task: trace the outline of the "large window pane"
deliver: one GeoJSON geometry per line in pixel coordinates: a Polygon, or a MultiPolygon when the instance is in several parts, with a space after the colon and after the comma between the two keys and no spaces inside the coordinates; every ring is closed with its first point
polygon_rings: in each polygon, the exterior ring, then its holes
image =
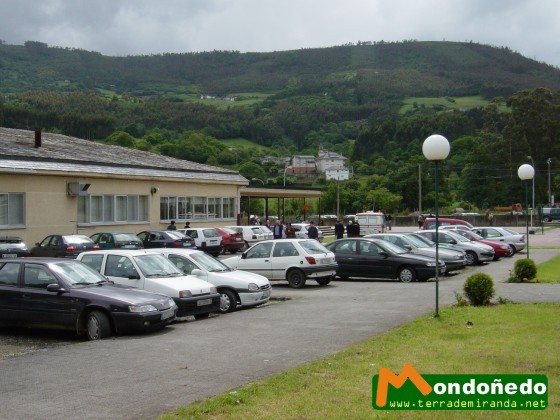
{"type": "Polygon", "coordinates": [[[204,197],[195,197],[193,198],[194,208],[194,219],[203,219],[205,220],[207,216],[206,209],[206,198],[204,197]]]}
{"type": "Polygon", "coordinates": [[[127,220],[128,211],[127,210],[127,196],[116,196],[115,199],[115,221],[119,222],[123,222],[127,220]]]}
{"type": "Polygon", "coordinates": [[[192,198],[190,197],[178,197],[178,215],[177,219],[180,220],[184,220],[191,219],[192,217],[192,198]]]}
{"type": "Polygon", "coordinates": [[[0,225],[7,226],[20,226],[25,224],[24,203],[24,193],[10,193],[6,194],[0,194],[0,225]]]}
{"type": "Polygon", "coordinates": [[[149,221],[149,215],[148,208],[149,210],[148,202],[149,204],[148,197],[149,196],[140,196],[139,198],[138,221],[149,221]]]}
{"type": "Polygon", "coordinates": [[[235,198],[229,198],[225,197],[227,198],[223,198],[223,213],[222,217],[225,218],[232,218],[236,217],[235,211],[235,198]]]}
{"type": "Polygon", "coordinates": [[[221,218],[221,200],[220,198],[210,197],[212,198],[208,198],[208,219],[221,218]]]}

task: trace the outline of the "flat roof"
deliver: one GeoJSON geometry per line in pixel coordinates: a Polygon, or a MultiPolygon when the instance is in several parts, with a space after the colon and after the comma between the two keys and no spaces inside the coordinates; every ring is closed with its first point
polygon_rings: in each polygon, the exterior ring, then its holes
{"type": "Polygon", "coordinates": [[[240,197],[261,198],[320,198],[322,192],[318,190],[291,189],[279,188],[250,188],[244,187],[240,189],[240,197]]]}

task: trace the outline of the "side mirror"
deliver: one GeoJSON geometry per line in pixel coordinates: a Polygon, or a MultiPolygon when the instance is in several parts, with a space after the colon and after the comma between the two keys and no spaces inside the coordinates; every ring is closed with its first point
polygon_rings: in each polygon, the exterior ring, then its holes
{"type": "Polygon", "coordinates": [[[193,269],[191,273],[190,274],[194,276],[200,277],[204,277],[205,275],[203,271],[199,269],[193,269]]]}
{"type": "Polygon", "coordinates": [[[48,284],[46,290],[49,292],[60,293],[64,293],[67,291],[58,284],[48,284]]]}
{"type": "Polygon", "coordinates": [[[140,280],[140,276],[137,274],[130,274],[128,277],[128,279],[133,280],[140,280]]]}
{"type": "Polygon", "coordinates": [[[379,256],[383,257],[384,258],[388,258],[388,254],[384,251],[380,251],[382,252],[379,252],[379,256]]]}
{"type": "Polygon", "coordinates": [[[412,249],[412,246],[408,245],[410,244],[405,244],[404,247],[406,249],[409,251],[413,250],[412,249]]]}
{"type": "Polygon", "coordinates": [[[246,259],[247,258],[247,254],[245,251],[242,255],[241,253],[241,259],[246,259]]]}

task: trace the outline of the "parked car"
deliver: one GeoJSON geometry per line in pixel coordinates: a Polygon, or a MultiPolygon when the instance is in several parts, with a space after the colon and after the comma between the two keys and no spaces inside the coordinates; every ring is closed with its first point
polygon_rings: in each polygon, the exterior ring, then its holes
{"type": "Polygon", "coordinates": [[[560,208],[553,207],[551,208],[543,208],[542,211],[542,221],[547,223],[549,222],[556,221],[560,220],[560,208]]]}
{"type": "Polygon", "coordinates": [[[137,234],[138,238],[143,242],[144,248],[165,248],[169,247],[176,248],[195,248],[195,243],[194,239],[180,232],[175,231],[153,230],[143,231],[137,234]]]}
{"type": "MultiPolygon", "coordinates": [[[[292,226],[295,231],[296,235],[296,238],[306,239],[310,238],[308,236],[308,230],[311,224],[307,223],[293,223],[292,226]]],[[[318,236],[317,240],[320,242],[323,242],[324,238],[323,234],[319,228],[318,230],[318,236]]]]}
{"type": "Polygon", "coordinates": [[[424,281],[436,276],[436,269],[443,275],[446,271],[445,263],[440,259],[437,263],[435,258],[423,255],[415,254],[383,239],[363,238],[348,238],[335,240],[325,246],[335,254],[338,265],[337,276],[344,280],[354,277],[385,279],[396,279],[402,282],[424,281]]]}
{"type": "Polygon", "coordinates": [[[226,227],[242,234],[245,245],[244,249],[248,249],[251,246],[256,243],[267,239],[267,234],[263,231],[259,225],[251,225],[249,226],[226,226],[226,227]]]}
{"type": "MultiPolygon", "coordinates": [[[[467,260],[467,265],[471,266],[479,263],[493,261],[495,252],[493,248],[487,245],[477,242],[471,241],[452,231],[444,230],[438,230],[438,243],[443,247],[459,248],[465,251],[467,260]]],[[[414,233],[423,236],[434,242],[435,242],[436,230],[421,230],[414,233]]]]}
{"type": "Polygon", "coordinates": [[[202,251],[189,249],[153,249],[166,257],[185,274],[195,276],[214,285],[220,295],[220,304],[219,313],[233,312],[240,307],[252,307],[264,304],[270,299],[271,287],[269,280],[261,275],[245,271],[235,270],[227,266],[217,259],[202,251]]]}
{"type": "Polygon", "coordinates": [[[221,242],[222,242],[221,235],[217,232],[215,228],[187,228],[185,229],[178,229],[178,231],[194,239],[196,248],[199,250],[206,252],[216,257],[220,255],[223,249],[221,242]]]}
{"type": "Polygon", "coordinates": [[[99,232],[89,236],[95,243],[99,245],[100,249],[140,249],[144,247],[143,243],[139,237],[132,233],[122,232],[99,232]]]}
{"type": "Polygon", "coordinates": [[[197,319],[209,317],[209,313],[219,311],[220,297],[215,286],[194,276],[186,276],[174,265],[160,253],[143,250],[119,250],[115,249],[80,253],[78,260],[99,272],[116,283],[170,296],[178,306],[177,317],[185,317],[191,315],[197,319]]]}
{"type": "MultiPolygon", "coordinates": [[[[438,224],[441,228],[442,226],[457,225],[462,225],[472,229],[473,225],[466,221],[461,219],[447,218],[438,217],[438,224]]],[[[430,230],[435,229],[436,223],[436,219],[433,217],[426,217],[423,222],[422,229],[426,230],[430,230]]]]}
{"type": "Polygon", "coordinates": [[[273,239],[274,237],[273,231],[267,226],[265,225],[260,225],[261,230],[262,230],[265,235],[265,239],[273,239]]]}
{"type": "Polygon", "coordinates": [[[477,227],[470,229],[474,232],[486,239],[494,241],[504,242],[508,244],[513,249],[513,253],[521,251],[526,247],[525,234],[523,234],[507,228],[497,227],[477,227]]]}
{"type": "Polygon", "coordinates": [[[222,239],[222,245],[224,253],[229,252],[234,254],[242,250],[245,246],[242,233],[241,232],[237,232],[232,229],[224,227],[215,228],[217,232],[221,235],[222,239]]]}
{"type": "MultiPolygon", "coordinates": [[[[435,259],[436,250],[435,247],[422,240],[416,236],[410,234],[400,233],[385,233],[383,234],[376,234],[366,235],[365,238],[383,239],[409,251],[414,254],[424,255],[435,259]]],[[[442,248],[438,249],[438,258],[445,262],[446,268],[446,273],[462,269],[466,266],[466,253],[462,250],[457,250],[442,248]]]]}
{"type": "Polygon", "coordinates": [[[84,235],[71,234],[67,235],[49,235],[40,242],[36,243],[36,246],[32,248],[30,252],[33,257],[52,257],[75,258],[82,252],[100,249],[99,245],[95,243],[92,239],[84,235]]]}
{"type": "Polygon", "coordinates": [[[177,308],[173,300],[167,296],[116,285],[93,269],[76,260],[26,258],[0,260],[0,324],[29,327],[72,330],[80,335],[84,335],[90,340],[105,338],[113,334],[141,331],[149,331],[162,328],[174,320],[177,308]]]}
{"type": "Polygon", "coordinates": [[[493,260],[496,261],[503,257],[511,257],[514,252],[511,246],[506,243],[497,241],[487,240],[481,236],[470,230],[457,229],[454,233],[461,235],[469,240],[482,243],[491,246],[494,250],[495,254],[493,260]]]}
{"type": "Polygon", "coordinates": [[[232,257],[222,260],[223,263],[232,268],[251,272],[262,275],[270,280],[287,280],[290,286],[294,288],[302,288],[308,279],[316,280],[319,285],[328,285],[335,273],[337,267],[334,254],[327,249],[321,244],[315,240],[295,239],[265,240],[254,245],[239,256],[232,257]]]}
{"type": "Polygon", "coordinates": [[[30,257],[31,255],[29,250],[22,238],[15,236],[0,236],[0,258],[30,257]]]}

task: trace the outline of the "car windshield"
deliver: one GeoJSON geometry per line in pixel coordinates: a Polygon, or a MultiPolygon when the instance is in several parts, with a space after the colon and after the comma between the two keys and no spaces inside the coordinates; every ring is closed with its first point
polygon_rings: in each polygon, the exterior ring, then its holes
{"type": "Polygon", "coordinates": [[[56,273],[67,283],[72,287],[79,287],[107,282],[106,278],[95,270],[80,262],[76,261],[68,261],[66,262],[56,263],[51,266],[51,270],[56,273]]]}
{"type": "Polygon", "coordinates": [[[213,257],[205,253],[195,253],[188,256],[193,259],[199,266],[206,270],[210,272],[217,272],[232,271],[231,269],[220,261],[213,257]]]}
{"type": "Polygon", "coordinates": [[[186,237],[186,235],[180,232],[176,231],[168,231],[166,232],[171,239],[181,239],[186,237]]]}
{"type": "Polygon", "coordinates": [[[520,233],[506,228],[503,228],[503,232],[504,231],[509,234],[518,236],[519,234],[520,236],[520,233]]]}
{"type": "Polygon", "coordinates": [[[124,233],[120,233],[114,235],[116,241],[134,241],[138,242],[140,240],[139,239],[136,235],[132,234],[124,233]]]}
{"type": "Polygon", "coordinates": [[[219,233],[214,229],[213,228],[211,229],[203,229],[203,233],[205,237],[220,237],[219,233]]]}
{"type": "Polygon", "coordinates": [[[145,277],[171,277],[183,275],[174,264],[162,255],[146,255],[140,255],[133,257],[145,277]]]}
{"type": "Polygon", "coordinates": [[[409,251],[399,246],[387,241],[381,240],[376,244],[381,248],[394,254],[400,255],[404,254],[409,253],[409,251]]]}
{"type": "Polygon", "coordinates": [[[434,242],[425,236],[421,234],[411,234],[407,236],[413,237],[422,241],[427,245],[431,247],[435,246],[435,242],[434,242]]]}
{"type": "Polygon", "coordinates": [[[424,241],[418,237],[413,235],[409,235],[405,237],[410,243],[413,247],[418,248],[425,248],[430,246],[430,244],[424,241]]]}
{"type": "Polygon", "coordinates": [[[330,251],[317,241],[315,240],[307,240],[303,241],[298,242],[304,250],[309,254],[320,254],[330,252],[330,251]]]}
{"type": "Polygon", "coordinates": [[[472,231],[458,230],[457,233],[458,234],[468,239],[473,240],[480,240],[484,239],[483,237],[476,233],[472,231]]]}
{"type": "Polygon", "coordinates": [[[445,234],[449,235],[450,237],[454,239],[458,242],[470,242],[470,239],[468,239],[454,232],[446,232],[445,234]]]}

